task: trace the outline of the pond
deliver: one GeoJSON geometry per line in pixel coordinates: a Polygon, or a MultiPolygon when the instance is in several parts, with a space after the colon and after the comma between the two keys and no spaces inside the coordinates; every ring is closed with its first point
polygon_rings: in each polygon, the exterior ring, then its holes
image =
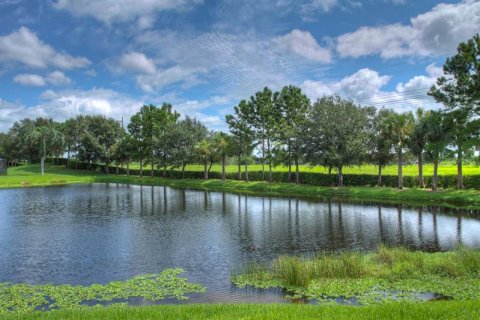
{"type": "Polygon", "coordinates": [[[140,274],[158,273],[167,268],[184,268],[187,279],[207,287],[206,293],[192,295],[189,302],[205,303],[214,302],[265,302],[284,301],[277,290],[236,289],[230,282],[231,274],[251,262],[267,262],[281,255],[312,255],[316,253],[350,250],[368,251],[376,249],[379,244],[400,245],[427,251],[441,251],[454,249],[459,244],[480,249],[480,215],[476,212],[430,207],[410,207],[398,205],[327,201],[329,200],[243,195],[230,193],[114,184],[93,184],[57,187],[0,190],[0,282],[43,284],[80,284],[85,285],[128,279],[140,274]]]}

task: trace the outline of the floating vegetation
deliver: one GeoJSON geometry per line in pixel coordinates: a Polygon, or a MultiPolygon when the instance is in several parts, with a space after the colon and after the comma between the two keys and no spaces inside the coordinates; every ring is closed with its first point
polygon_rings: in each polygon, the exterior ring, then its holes
{"type": "Polygon", "coordinates": [[[452,252],[438,253],[411,252],[403,248],[390,248],[382,247],[376,252],[371,254],[349,253],[343,253],[335,255],[320,255],[313,259],[306,259],[295,257],[280,257],[267,266],[256,265],[247,267],[244,272],[232,277],[232,282],[239,287],[252,286],[260,288],[280,287],[286,289],[292,298],[302,297],[312,300],[317,300],[322,303],[335,303],[337,299],[346,300],[353,300],[361,304],[370,304],[391,301],[421,301],[424,294],[432,294],[458,300],[467,300],[480,299],[480,251],[460,248],[452,252]]]}
{"type": "Polygon", "coordinates": [[[137,297],[152,301],[156,301],[168,298],[183,300],[188,299],[187,294],[205,292],[205,288],[198,284],[189,283],[186,278],[178,277],[184,271],[180,269],[166,269],[162,273],[138,276],[126,281],[114,281],[105,285],[95,284],[89,286],[55,285],[37,285],[0,283],[0,314],[8,312],[29,312],[37,310],[70,309],[87,308],[92,305],[99,306],[107,304],[120,306],[125,305],[128,298],[137,297]]]}

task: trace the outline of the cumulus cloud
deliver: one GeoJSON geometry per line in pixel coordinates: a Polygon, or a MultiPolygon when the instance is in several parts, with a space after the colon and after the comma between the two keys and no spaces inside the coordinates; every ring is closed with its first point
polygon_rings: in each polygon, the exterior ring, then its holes
{"type": "Polygon", "coordinates": [[[345,98],[352,99],[353,101],[362,105],[371,105],[377,107],[387,107],[395,109],[399,111],[413,110],[421,107],[428,109],[438,108],[439,106],[432,98],[427,95],[428,90],[442,72],[442,69],[431,63],[426,69],[426,74],[413,77],[405,83],[398,83],[393,91],[387,91],[382,89],[390,82],[391,77],[386,75],[381,75],[376,71],[369,69],[362,69],[353,74],[335,82],[325,82],[308,80],[303,82],[301,86],[303,91],[314,101],[318,98],[324,95],[329,95],[338,94],[345,98]]]}
{"type": "Polygon", "coordinates": [[[46,78],[46,80],[47,82],[57,86],[63,85],[67,85],[71,83],[71,79],[64,74],[63,72],[59,71],[55,71],[50,73],[49,73],[46,78]]]}
{"type": "Polygon", "coordinates": [[[155,73],[156,69],[155,63],[150,59],[149,59],[142,53],[133,51],[131,52],[125,53],[119,58],[118,63],[117,69],[120,71],[139,73],[151,74],[155,73]]]}
{"type": "Polygon", "coordinates": [[[13,78],[13,81],[20,84],[24,85],[33,86],[44,86],[45,84],[45,79],[41,76],[34,74],[19,74],[13,78]]]}
{"type": "Polygon", "coordinates": [[[20,63],[35,68],[46,68],[50,66],[62,69],[68,69],[81,68],[89,65],[90,61],[83,57],[74,57],[68,54],[55,51],[52,47],[46,44],[39,39],[36,34],[25,27],[21,28],[5,36],[0,36],[0,62],[11,62],[20,63]]]}
{"type": "Polygon", "coordinates": [[[320,46],[312,35],[307,31],[303,31],[295,29],[289,33],[279,37],[274,40],[280,48],[288,52],[296,54],[310,60],[325,63],[331,62],[331,55],[329,50],[321,47],[320,46]]]}
{"type": "Polygon", "coordinates": [[[471,0],[465,0],[455,4],[439,4],[430,11],[412,18],[409,25],[395,24],[372,27],[362,27],[353,32],[342,35],[337,38],[337,50],[342,57],[357,57],[378,54],[385,59],[406,56],[450,55],[454,52],[459,42],[467,40],[479,31],[480,25],[480,2],[471,0]]]}
{"type": "Polygon", "coordinates": [[[391,76],[381,75],[376,71],[366,68],[364,68],[349,76],[348,76],[337,82],[325,82],[308,80],[303,82],[302,87],[306,94],[314,100],[325,95],[338,94],[353,99],[364,99],[372,96],[380,92],[380,89],[388,83],[391,76]]]}
{"type": "Polygon", "coordinates": [[[50,73],[45,77],[35,74],[20,74],[14,77],[13,80],[15,82],[23,85],[34,86],[44,86],[48,83],[56,86],[67,85],[71,83],[71,79],[66,76],[63,72],[59,71],[55,71],[50,73]]]}
{"type": "MultiPolygon", "coordinates": [[[[149,16],[154,13],[169,10],[185,10],[192,6],[202,3],[202,0],[114,0],[58,0],[53,3],[53,7],[57,9],[65,10],[76,16],[90,16],[105,23],[130,21],[142,17],[149,16]]],[[[142,20],[138,22],[144,26],[147,20],[142,20]]]]}

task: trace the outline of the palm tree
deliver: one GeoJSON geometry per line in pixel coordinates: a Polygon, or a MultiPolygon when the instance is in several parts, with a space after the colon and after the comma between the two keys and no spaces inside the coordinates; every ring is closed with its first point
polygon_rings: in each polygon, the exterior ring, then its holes
{"type": "Polygon", "coordinates": [[[213,135],[212,139],[214,151],[216,153],[217,157],[220,157],[222,166],[222,180],[225,180],[225,175],[226,157],[230,150],[230,140],[228,134],[227,134],[223,132],[217,132],[213,135]]]}
{"type": "Polygon", "coordinates": [[[197,143],[196,150],[198,155],[201,161],[203,162],[204,166],[204,179],[207,180],[208,178],[208,163],[210,159],[212,152],[212,146],[210,142],[208,140],[204,139],[198,145],[197,143]]]}
{"type": "Polygon", "coordinates": [[[425,187],[423,173],[423,155],[426,143],[427,130],[427,126],[425,122],[425,112],[423,109],[419,108],[416,113],[416,118],[414,123],[413,128],[408,141],[409,148],[413,154],[417,157],[418,165],[418,181],[420,189],[425,187]]]}
{"type": "Polygon", "coordinates": [[[41,175],[44,175],[45,169],[45,160],[52,148],[59,144],[63,144],[63,136],[59,130],[53,124],[49,124],[40,126],[32,126],[26,135],[26,139],[30,144],[38,146],[41,159],[41,175]]]}
{"type": "Polygon", "coordinates": [[[398,188],[401,189],[403,188],[403,174],[402,170],[403,160],[403,150],[413,129],[414,121],[413,114],[409,112],[398,114],[394,113],[389,117],[388,122],[388,127],[393,136],[398,159],[398,188]]]}

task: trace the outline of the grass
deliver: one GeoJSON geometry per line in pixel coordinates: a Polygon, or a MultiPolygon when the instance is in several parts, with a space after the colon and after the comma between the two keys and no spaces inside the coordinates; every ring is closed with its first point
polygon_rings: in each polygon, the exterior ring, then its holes
{"type": "Polygon", "coordinates": [[[172,305],[122,308],[114,307],[95,309],[64,311],[38,312],[13,316],[7,316],[3,319],[23,319],[27,320],[42,319],[48,320],[67,319],[77,320],[102,319],[120,320],[125,319],[145,319],[180,320],[185,319],[200,320],[213,319],[220,320],[241,319],[246,320],[255,319],[268,320],[279,319],[294,320],[312,319],[320,320],[324,319],[353,320],[389,319],[393,320],[402,319],[417,319],[421,320],[432,319],[450,319],[467,320],[480,318],[480,301],[439,301],[421,304],[413,303],[395,303],[360,307],[342,306],[325,306],[268,304],[264,305],[246,304],[230,305],[226,304],[212,305],[172,305]]]}
{"type": "Polygon", "coordinates": [[[369,254],[350,252],[336,254],[323,254],[313,258],[303,258],[287,256],[279,257],[268,266],[256,265],[247,267],[245,271],[232,277],[232,282],[241,287],[250,286],[262,288],[281,287],[289,291],[293,297],[304,297],[311,300],[318,300],[326,303],[333,302],[338,298],[350,299],[354,298],[362,304],[368,304],[399,300],[418,301],[421,293],[431,293],[458,300],[480,300],[480,251],[463,248],[459,248],[453,252],[439,253],[411,252],[402,248],[392,248],[380,247],[377,252],[369,254]]]}
{"type": "Polygon", "coordinates": [[[255,193],[278,195],[317,197],[330,197],[366,200],[380,202],[407,203],[423,205],[432,205],[450,207],[461,207],[473,209],[480,209],[480,190],[440,190],[434,193],[427,189],[406,189],[400,190],[393,188],[365,187],[345,187],[341,188],[321,187],[306,185],[298,185],[287,183],[249,182],[230,180],[226,181],[216,180],[195,180],[187,179],[183,180],[130,176],[117,176],[112,174],[108,175],[90,171],[66,169],[62,166],[47,166],[46,173],[43,177],[39,174],[40,170],[38,165],[26,165],[9,169],[8,176],[0,176],[0,188],[12,188],[59,185],[86,183],[103,182],[144,185],[166,185],[174,187],[202,189],[236,192],[255,193]]]}
{"type": "MultiPolygon", "coordinates": [[[[370,164],[364,164],[366,165],[347,167],[343,169],[343,174],[365,174],[378,175],[378,167],[370,164]]],[[[438,171],[438,175],[457,175],[456,163],[444,163],[440,163],[438,171]]],[[[463,167],[463,175],[480,175],[480,166],[469,164],[465,164],[463,167]]],[[[403,175],[408,176],[418,176],[418,168],[416,164],[403,165],[403,175]]],[[[313,167],[302,165],[300,167],[300,172],[307,172],[328,173],[328,169],[319,166],[313,167]]],[[[388,165],[384,168],[382,168],[382,174],[396,176],[397,174],[397,165],[388,165]]],[[[433,176],[433,164],[424,164],[424,176],[433,176]]],[[[203,165],[188,165],[185,170],[192,171],[203,171],[204,169],[203,165]]],[[[256,164],[254,165],[249,165],[248,168],[249,172],[258,171],[262,170],[261,165],[256,164]]],[[[237,172],[238,168],[237,165],[226,165],[226,172],[237,172]]],[[[278,166],[273,169],[273,171],[287,172],[289,167],[278,166]]],[[[212,167],[211,171],[216,172],[221,172],[221,165],[215,163],[212,167]]],[[[138,169],[140,164],[134,163],[129,166],[133,169],[138,169]]],[[[268,171],[268,166],[265,166],[265,170],[268,171]]],[[[332,170],[332,173],[336,173],[336,170],[332,170]]],[[[294,167],[292,167],[292,172],[294,172],[294,167]]],[[[241,169],[243,173],[243,165],[241,169]]]]}

